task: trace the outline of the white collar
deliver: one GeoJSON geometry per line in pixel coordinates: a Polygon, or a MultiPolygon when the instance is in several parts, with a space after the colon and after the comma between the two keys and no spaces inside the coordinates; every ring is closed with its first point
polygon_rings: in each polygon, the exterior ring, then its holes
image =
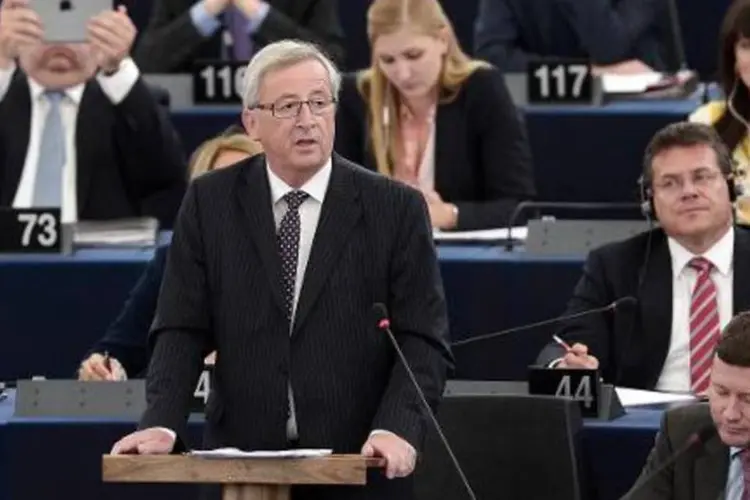
{"type": "MultiPolygon", "coordinates": [[[[317,201],[322,204],[328,187],[332,170],[332,160],[329,158],[327,162],[302,186],[298,189],[304,192],[317,201]]],[[[277,203],[288,193],[295,190],[275,174],[267,164],[266,165],[272,201],[273,205],[277,203]]]]}
{"type": "Polygon", "coordinates": [[[709,261],[719,273],[728,277],[732,267],[734,248],[734,241],[735,235],[734,228],[731,226],[724,236],[702,255],[695,255],[671,237],[668,238],[668,244],[671,256],[673,276],[679,276],[692,259],[698,257],[702,257],[709,261]]]}
{"type": "MultiPolygon", "coordinates": [[[[61,90],[63,94],[77,105],[81,105],[80,104],[85,87],[85,83],[81,83],[61,90]]],[[[33,101],[37,101],[47,90],[45,87],[30,77],[28,79],[32,100],[33,101]]]]}

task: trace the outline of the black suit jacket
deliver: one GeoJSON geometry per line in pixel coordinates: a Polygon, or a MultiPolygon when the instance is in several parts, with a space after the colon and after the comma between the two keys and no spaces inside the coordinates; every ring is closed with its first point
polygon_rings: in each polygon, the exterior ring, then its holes
{"type": "MultiPolygon", "coordinates": [[[[669,350],[672,324],[672,278],[671,260],[666,234],[660,229],[654,229],[648,259],[646,255],[649,233],[643,233],[627,240],[607,245],[591,252],[585,264],[583,273],[564,314],[572,314],[605,306],[622,297],[632,296],[638,299],[638,306],[605,313],[588,315],[566,323],[560,335],[569,342],[580,342],[589,346],[590,352],[598,358],[605,381],[628,387],[652,389],[656,386],[669,350]],[[639,287],[639,279],[643,272],[643,284],[639,287]]],[[[733,309],[735,314],[750,308],[750,230],[737,226],[735,230],[735,243],[733,263],[733,309]]],[[[549,344],[539,356],[539,363],[547,364],[564,354],[558,344],[549,344]]]]}
{"type": "MultiPolygon", "coordinates": [[[[94,79],[87,83],[80,103],[76,124],[76,175],[78,214],[80,220],[110,219],[141,216],[152,216],[158,218],[164,227],[171,227],[187,183],[187,169],[176,134],[167,116],[157,104],[147,86],[139,79],[130,92],[120,104],[114,106],[94,79]]],[[[27,77],[18,69],[0,106],[0,206],[10,206],[13,202],[25,164],[31,126],[31,97],[27,77]]]]}
{"type": "Polygon", "coordinates": [[[713,426],[708,404],[702,403],[669,410],[665,414],[653,448],[641,475],[629,493],[628,500],[722,500],[729,469],[729,447],[724,444],[716,434],[707,439],[704,445],[696,445],[680,456],[673,465],[666,467],[664,471],[648,479],[653,473],[691,440],[693,435],[713,426]]]}
{"type": "MultiPolygon", "coordinates": [[[[165,426],[184,436],[188,407],[206,353],[218,350],[212,391],[206,406],[206,447],[236,446],[242,449],[277,449],[286,447],[287,383],[293,387],[300,447],[333,448],[336,452],[357,453],[372,429],[390,430],[420,449],[426,424],[416,393],[386,337],[377,329],[372,303],[385,302],[390,312],[393,330],[431,405],[438,404],[452,358],[447,343],[447,315],[436,255],[422,197],[416,191],[369,172],[339,157],[334,157],[331,178],[319,220],[297,308],[293,334],[288,331],[265,156],[259,154],[234,168],[209,173],[192,182],[178,216],[152,332],[153,352],[148,375],[147,391],[148,405],[140,427],[165,426]]],[[[410,498],[402,481],[376,483],[372,487],[386,498],[410,498]]]]}
{"type": "MultiPolygon", "coordinates": [[[[499,71],[490,68],[476,70],[468,79],[457,96],[452,102],[439,105],[436,113],[435,146],[435,189],[445,201],[455,203],[459,209],[458,229],[466,230],[493,227],[504,227],[518,202],[534,197],[535,193],[530,150],[524,125],[499,71]]],[[[356,79],[354,75],[344,78],[337,115],[336,152],[376,172],[377,166],[369,145],[368,130],[368,105],[356,87],[356,79]]]]}
{"type": "Polygon", "coordinates": [[[480,0],[475,31],[474,45],[476,54],[504,71],[525,72],[528,62],[544,57],[589,58],[595,65],[608,65],[631,59],[639,59],[658,71],[679,69],[680,61],[674,45],[667,3],[659,0],[546,0],[480,0]]]}
{"type": "Polygon", "coordinates": [[[86,357],[94,353],[107,353],[119,361],[130,378],[137,378],[142,375],[148,364],[147,340],[149,331],[154,319],[157,301],[166,265],[168,246],[160,246],[156,250],[153,258],[132,290],[122,310],[115,320],[109,327],[102,338],[94,344],[86,357]]]}
{"type": "MultiPolygon", "coordinates": [[[[154,3],[149,22],[135,49],[134,57],[141,70],[150,73],[185,73],[191,71],[191,64],[197,60],[215,60],[222,55],[222,29],[209,38],[204,38],[193,24],[189,12],[196,0],[160,0],[154,3]]],[[[339,18],[336,0],[266,0],[271,7],[267,16],[257,31],[251,36],[256,47],[284,39],[301,39],[316,43],[338,63],[344,62],[344,37],[339,18]]]]}

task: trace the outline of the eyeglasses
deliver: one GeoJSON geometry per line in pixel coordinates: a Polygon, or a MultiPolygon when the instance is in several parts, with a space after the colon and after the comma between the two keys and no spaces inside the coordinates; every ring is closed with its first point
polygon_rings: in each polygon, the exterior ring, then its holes
{"type": "MultiPolygon", "coordinates": [[[[654,190],[669,196],[673,196],[681,194],[685,188],[686,180],[684,177],[670,176],[655,182],[653,186],[654,190]]],[[[721,173],[717,171],[701,170],[697,170],[686,176],[690,178],[692,185],[699,189],[704,189],[712,186],[716,181],[722,177],[721,173]]]]}
{"type": "Polygon", "coordinates": [[[334,104],[337,102],[335,98],[315,98],[308,100],[280,100],[271,104],[258,104],[250,109],[255,109],[270,110],[274,117],[283,119],[290,118],[294,118],[300,115],[303,105],[307,104],[312,114],[320,116],[325,114],[332,110],[334,104]]]}

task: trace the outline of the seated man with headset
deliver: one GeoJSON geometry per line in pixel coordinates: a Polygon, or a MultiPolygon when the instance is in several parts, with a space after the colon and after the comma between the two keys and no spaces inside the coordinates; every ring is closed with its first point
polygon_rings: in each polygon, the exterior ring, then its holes
{"type": "Polygon", "coordinates": [[[565,314],[572,314],[606,306],[623,297],[635,297],[638,305],[599,314],[591,314],[564,323],[560,334],[569,348],[555,344],[545,347],[538,360],[542,364],[559,368],[599,368],[605,382],[621,386],[661,391],[703,394],[708,387],[712,353],[722,329],[736,313],[750,308],[750,231],[734,225],[733,203],[738,193],[733,181],[735,173],[729,152],[711,126],[684,122],[670,125],[657,132],[646,149],[641,180],[642,209],[647,217],[657,219],[659,227],[623,241],[606,245],[591,252],[565,314]]]}

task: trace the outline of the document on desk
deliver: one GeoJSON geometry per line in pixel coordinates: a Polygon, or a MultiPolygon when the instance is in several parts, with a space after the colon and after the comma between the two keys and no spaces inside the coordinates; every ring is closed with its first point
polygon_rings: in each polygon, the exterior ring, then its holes
{"type": "Polygon", "coordinates": [[[502,228],[467,231],[442,231],[437,229],[433,231],[433,236],[436,241],[451,242],[463,242],[478,241],[482,242],[503,241],[508,239],[509,235],[512,240],[521,241],[525,241],[528,231],[527,226],[521,227],[513,227],[509,233],[508,228],[502,228]]]}
{"type": "Polygon", "coordinates": [[[624,407],[671,403],[676,402],[683,402],[698,401],[693,394],[660,392],[618,387],[617,386],[616,391],[621,402],[624,407]]]}
{"type": "Polygon", "coordinates": [[[215,458],[219,459],[236,458],[311,458],[328,456],[332,454],[332,449],[296,449],[272,451],[243,451],[236,448],[228,447],[230,448],[220,448],[209,450],[191,450],[188,455],[206,458],[215,458]]]}

